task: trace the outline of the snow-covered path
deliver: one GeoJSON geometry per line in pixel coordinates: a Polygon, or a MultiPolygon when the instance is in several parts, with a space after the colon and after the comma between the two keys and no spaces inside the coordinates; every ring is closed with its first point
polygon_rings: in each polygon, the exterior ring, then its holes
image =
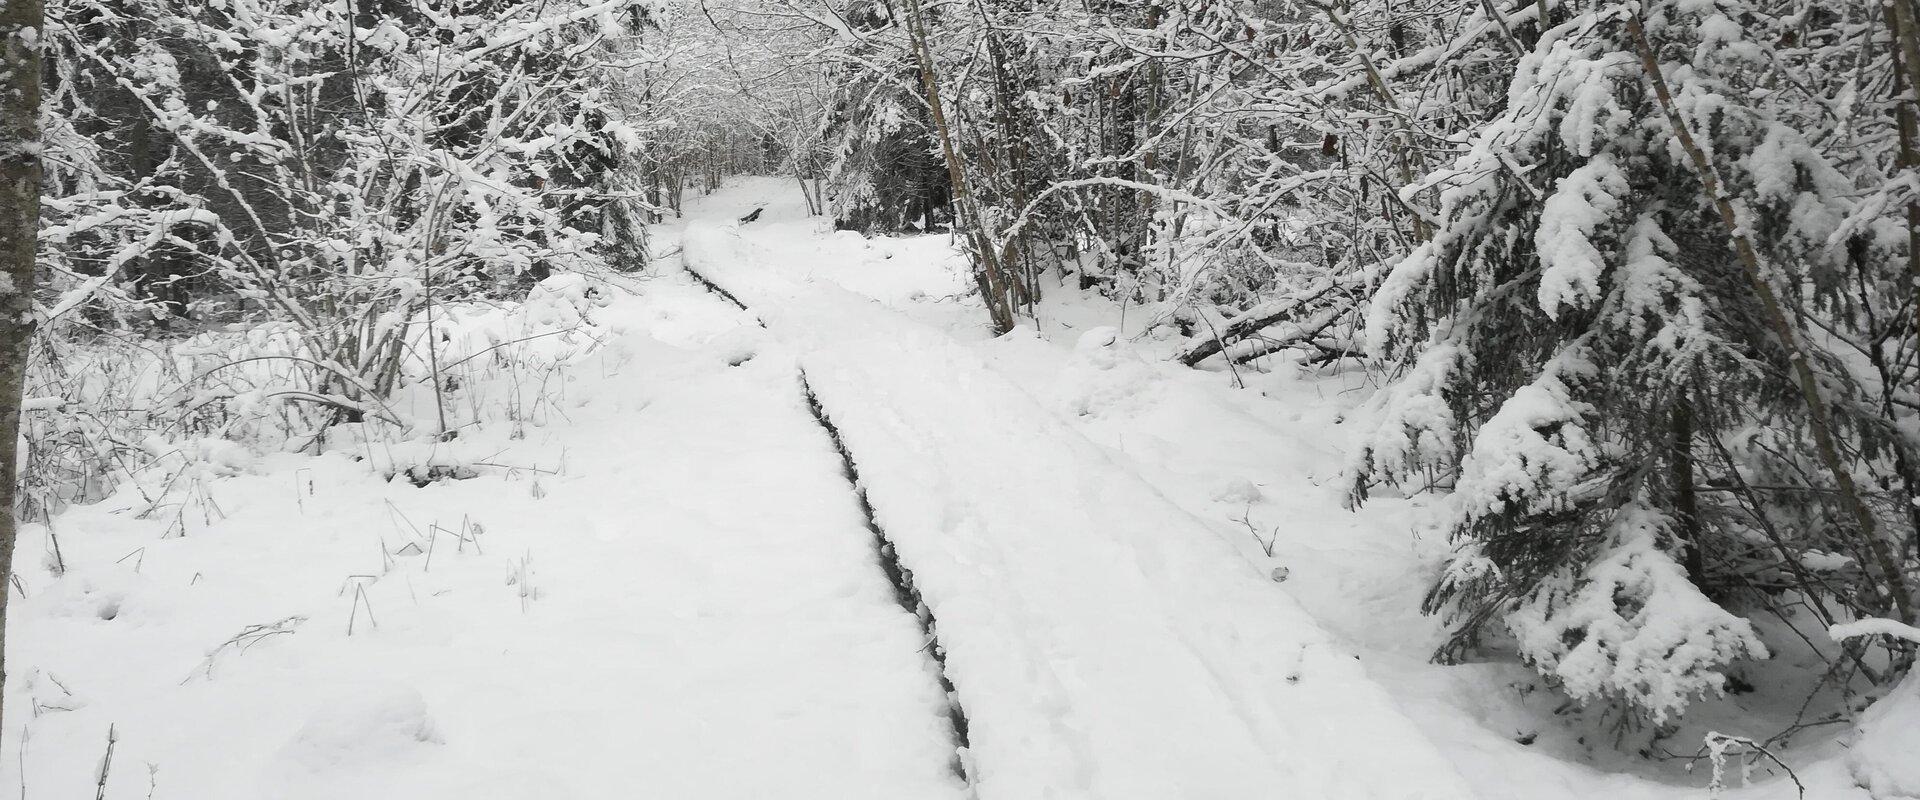
{"type": "Polygon", "coordinates": [[[947,336],[825,280],[803,278],[781,263],[792,244],[757,236],[754,227],[694,223],[682,239],[685,264],[753,309],[781,342],[795,349],[813,390],[852,453],[881,526],[897,547],[937,620],[949,672],[971,724],[971,774],[983,798],[1468,797],[1464,782],[1344,650],[1287,596],[1207,529],[947,336]],[[1375,768],[1382,752],[1394,754],[1395,770],[1375,768]]]}
{"type": "MultiPolygon", "coordinates": [[[[1427,661],[1444,630],[1419,610],[1434,559],[1449,543],[1424,528],[1420,498],[1375,504],[1359,515],[1343,509],[1340,473],[1353,381],[1281,367],[1247,377],[1191,370],[1162,361],[1152,325],[1133,338],[1107,326],[1127,322],[1126,306],[1057,285],[1038,325],[989,339],[959,258],[945,236],[860,238],[805,215],[785,185],[744,179],[703,200],[673,236],[684,266],[749,308],[798,368],[858,469],[865,496],[935,619],[947,675],[969,723],[968,773],[978,798],[1568,798],[1657,800],[1707,796],[1702,775],[1661,775],[1586,738],[1595,733],[1524,665],[1500,661],[1444,666],[1427,661]],[[734,220],[752,207],[765,208],[751,224],[734,220]],[[1268,570],[1287,567],[1295,574],[1277,584],[1268,570]]],[[[1809,797],[1860,797],[1839,759],[1801,766],[1809,797]]],[[[1775,777],[1717,795],[1755,800],[1797,796],[1796,782],[1775,777]]]]}
{"type": "MultiPolygon", "coordinates": [[[[551,646],[517,646],[499,674],[556,690],[539,697],[509,685],[494,688],[513,702],[480,703],[483,693],[449,702],[463,709],[459,730],[519,732],[480,740],[487,746],[465,755],[480,764],[536,761],[578,798],[610,796],[711,798],[958,798],[942,695],[928,664],[915,620],[898,606],[874,559],[874,546],[829,440],[813,423],[789,365],[770,358],[719,371],[702,358],[683,374],[660,370],[600,386],[599,392],[631,391],[647,401],[575,413],[574,425],[597,434],[571,443],[568,469],[581,478],[557,484],[542,505],[581,510],[578,533],[568,547],[541,549],[538,635],[551,646]]],[[[553,783],[528,796],[562,797],[553,783]]]]}

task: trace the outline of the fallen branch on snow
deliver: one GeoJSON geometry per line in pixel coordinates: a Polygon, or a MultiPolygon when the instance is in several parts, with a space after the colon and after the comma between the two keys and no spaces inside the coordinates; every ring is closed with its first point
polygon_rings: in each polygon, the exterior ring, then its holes
{"type": "Polygon", "coordinates": [[[1319,307],[1343,294],[1351,287],[1352,281],[1344,279],[1327,282],[1297,295],[1261,304],[1232,319],[1215,336],[1197,337],[1194,342],[1176,353],[1174,359],[1187,366],[1194,366],[1232,345],[1274,325],[1301,318],[1319,308],[1321,316],[1299,325],[1300,333],[1292,341],[1310,340],[1341,316],[1344,309],[1319,307]]]}

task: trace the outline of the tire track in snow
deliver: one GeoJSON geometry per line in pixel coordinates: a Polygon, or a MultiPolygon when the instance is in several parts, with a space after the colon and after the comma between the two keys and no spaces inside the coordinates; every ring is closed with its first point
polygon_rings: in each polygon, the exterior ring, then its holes
{"type": "MultiPolygon", "coordinates": [[[[969,722],[955,686],[948,674],[945,651],[939,641],[935,617],[915,585],[911,569],[901,562],[894,545],[878,522],[851,452],[809,383],[804,370],[797,370],[797,377],[812,417],[828,438],[842,461],[842,474],[856,500],[866,527],[872,536],[876,561],[894,591],[896,602],[917,620],[927,644],[923,649],[947,701],[947,718],[953,746],[953,755],[949,765],[954,775],[971,787],[969,722]]],[[[682,258],[682,269],[700,286],[751,315],[753,310],[731,293],[696,270],[682,258]]]]}

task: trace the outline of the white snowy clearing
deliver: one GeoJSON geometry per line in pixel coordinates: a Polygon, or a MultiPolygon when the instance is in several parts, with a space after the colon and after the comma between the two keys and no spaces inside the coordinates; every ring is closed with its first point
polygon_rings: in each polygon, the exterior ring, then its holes
{"type": "MultiPolygon", "coordinates": [[[[104,796],[119,798],[1241,798],[1675,798],[1708,796],[1711,765],[1603,763],[1528,670],[1515,664],[1429,665],[1438,627],[1417,610],[1442,543],[1418,524],[1420,499],[1382,501],[1355,515],[1340,506],[1341,418],[1368,388],[1359,378],[1307,378],[1282,367],[1241,377],[1177,367],[1160,356],[1175,343],[1129,338],[1146,320],[1063,287],[1053,293],[1046,327],[989,340],[945,238],[862,239],[806,217],[790,183],[741,179],[656,235],[661,275],[599,283],[563,275],[514,308],[457,310],[445,327],[449,349],[469,365],[453,401],[467,425],[452,443],[401,448],[338,442],[326,456],[252,455],[217,440],[178,454],[145,482],[23,533],[11,703],[0,782],[30,798],[91,796],[105,773],[104,796]],[[749,308],[743,312],[679,268],[683,263],[749,308]],[[919,598],[896,589],[895,557],[919,598]],[[936,649],[910,605],[929,611],[936,649]]],[[[1913,791],[1912,687],[1871,716],[1866,737],[1797,773],[1812,798],[1913,791]]],[[[1794,783],[1759,766],[1742,789],[1743,760],[1726,763],[1727,797],[1794,798],[1794,783]]],[[[1700,715],[1730,734],[1773,713],[1728,699],[1700,715]]]]}

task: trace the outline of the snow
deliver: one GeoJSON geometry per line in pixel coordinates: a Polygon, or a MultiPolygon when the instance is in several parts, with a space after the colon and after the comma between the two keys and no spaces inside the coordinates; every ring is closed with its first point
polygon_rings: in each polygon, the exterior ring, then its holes
{"type": "MultiPolygon", "coordinates": [[[[1376,430],[1366,402],[1372,382],[1363,371],[1318,375],[1285,367],[1239,374],[1247,389],[1226,374],[1184,369],[1166,361],[1183,343],[1141,328],[1140,319],[1092,295],[1055,285],[1042,309],[1043,324],[989,340],[977,302],[941,297],[886,301],[894,310],[947,334],[1105,453],[1232,544],[1261,577],[1289,576],[1275,588],[1292,596],[1334,640],[1359,655],[1367,674],[1467,782],[1473,796],[1487,798],[1692,798],[1705,796],[1706,770],[1694,773],[1686,759],[1654,761],[1614,750],[1613,722],[1567,711],[1563,694],[1542,685],[1531,668],[1510,661],[1445,666],[1427,660],[1442,637],[1439,621],[1418,612],[1425,592],[1449,549],[1429,497],[1396,498],[1382,486],[1360,514],[1344,509],[1354,433],[1376,430]],[[1117,337],[1099,330],[1130,319],[1117,337]],[[1260,492],[1250,504],[1244,486],[1260,492]]],[[[1780,652],[1747,679],[1780,687],[1770,695],[1787,697],[1784,709],[1752,693],[1696,703],[1689,719],[1661,744],[1679,754],[1693,753],[1712,728],[1766,735],[1789,724],[1804,693],[1794,670],[1819,670],[1810,652],[1780,652]]],[[[804,222],[796,208],[775,206],[750,227],[716,226],[726,247],[745,246],[777,274],[755,269],[762,282],[800,291],[809,279],[835,281],[851,267],[816,263],[817,258],[858,259],[822,243],[824,224],[804,222]]],[[[1783,753],[1815,798],[1862,798],[1833,740],[1818,736],[1783,753]]],[[[741,181],[704,200],[707,218],[726,221],[787,191],[770,183],[741,181]]],[[[1435,419],[1401,402],[1397,435],[1431,437],[1419,447],[1446,447],[1451,419],[1435,419]]],[[[1733,798],[1792,798],[1795,787],[1769,761],[1755,764],[1753,786],[1727,791],[1733,798]]],[[[947,241],[932,235],[908,241],[947,241]]]]}
{"type": "Polygon", "coordinates": [[[1597,155],[1559,181],[1554,193],[1544,201],[1535,241],[1542,269],[1537,296],[1541,309],[1551,318],[1557,318],[1563,307],[1584,308],[1600,295],[1600,277],[1606,269],[1607,260],[1590,239],[1619,211],[1621,197],[1628,195],[1627,177],[1608,155],[1597,155]]]}
{"type": "Polygon", "coordinates": [[[1881,800],[1920,797],[1920,758],[1915,757],[1920,751],[1920,681],[1910,674],[1889,696],[1868,709],[1857,727],[1852,744],[1845,759],[1849,773],[1854,782],[1881,800]]]}
{"type": "MultiPolygon", "coordinates": [[[[27,797],[88,796],[112,725],[116,741],[107,797],[276,798],[1358,798],[1701,798],[1707,776],[1608,752],[1527,666],[1512,662],[1430,664],[1441,627],[1418,607],[1449,547],[1434,522],[1446,504],[1380,490],[1360,514],[1342,507],[1356,439],[1412,471],[1454,424],[1416,393],[1385,410],[1369,406],[1366,376],[1243,366],[1242,383],[1167,360],[1177,347],[1095,297],[1052,286],[1041,324],[992,338],[948,237],[862,238],[805,217],[790,181],[741,180],[691,205],[692,222],[660,226],[655,252],[679,253],[752,307],[741,313],[668,263],[655,276],[552,277],[520,304],[447,308],[435,334],[460,381],[447,397],[454,439],[379,442],[346,425],[319,456],[259,452],[217,435],[148,444],[166,456],[136,484],[21,532],[22,589],[11,607],[9,726],[0,747],[0,785],[25,784],[27,797]],[[850,451],[874,519],[923,593],[968,730],[967,785],[956,775],[947,699],[918,621],[899,605],[838,452],[809,409],[802,376],[850,451]],[[768,211],[750,226],[731,222],[758,204],[768,211]]],[[[1866,715],[1850,748],[1787,754],[1813,797],[1841,800],[1912,793],[1913,681],[1866,715]]],[[[1759,716],[1732,698],[1708,703],[1712,727],[1764,739],[1759,716]]],[[[1742,800],[1795,796],[1763,762],[1742,800]]],[[[416,391],[393,401],[411,419],[432,417],[433,396],[416,391]]],[[[1689,727],[1669,745],[1691,753],[1700,740],[1689,727]]],[[[1516,423],[1567,408],[1513,408],[1516,423]]],[[[1652,630],[1633,653],[1674,644],[1652,630]]]]}
{"type": "Polygon", "coordinates": [[[1829,572],[1854,568],[1857,562],[1854,558],[1842,554],[1809,549],[1798,558],[1800,564],[1804,567],[1815,572],[1829,572]]]}
{"type": "MultiPolygon", "coordinates": [[[[507,424],[471,429],[455,442],[522,469],[478,468],[478,477],[413,487],[341,452],[317,458],[273,454],[229,477],[208,476],[155,511],[133,488],[53,521],[68,572],[26,569],[27,595],[13,606],[13,707],[29,730],[24,776],[8,757],[7,783],[24,780],[32,797],[86,795],[111,723],[119,736],[108,797],[145,796],[152,763],[160,797],[229,798],[958,797],[940,691],[928,668],[917,623],[895,603],[830,443],[808,414],[791,365],[763,358],[728,367],[743,319],[680,280],[658,279],[593,311],[615,337],[554,379],[567,387],[550,423],[509,440],[507,424]],[[251,627],[285,621],[286,632],[261,635],[251,627]]],[[[50,540],[30,534],[22,543],[24,564],[50,540]]]]}

